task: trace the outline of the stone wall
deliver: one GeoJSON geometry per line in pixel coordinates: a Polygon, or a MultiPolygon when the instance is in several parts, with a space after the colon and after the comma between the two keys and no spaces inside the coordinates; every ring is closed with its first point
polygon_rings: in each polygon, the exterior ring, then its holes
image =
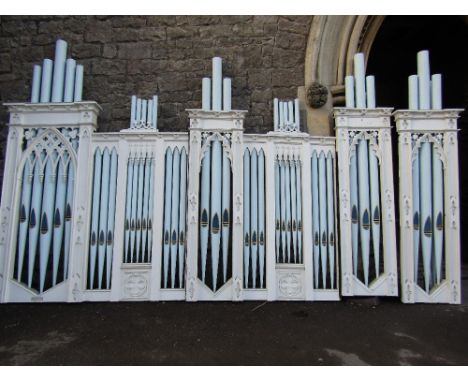
{"type": "MultiPolygon", "coordinates": [[[[217,54],[224,59],[223,75],[233,77],[233,108],[249,110],[246,120],[246,130],[264,132],[272,128],[272,97],[292,98],[297,96],[297,88],[304,83],[304,55],[312,16],[100,16],[58,17],[36,16],[8,17],[2,16],[0,28],[0,101],[29,101],[33,63],[41,62],[46,57],[53,59],[55,42],[59,37],[69,42],[69,53],[84,66],[85,74],[83,99],[96,101],[104,108],[100,120],[100,131],[116,131],[128,127],[130,111],[130,97],[133,93],[145,98],[157,93],[160,98],[159,130],[186,130],[188,125],[185,109],[201,107],[201,78],[211,74],[211,58],[217,54]]],[[[0,120],[3,127],[7,120],[6,109],[2,108],[0,120]]]]}

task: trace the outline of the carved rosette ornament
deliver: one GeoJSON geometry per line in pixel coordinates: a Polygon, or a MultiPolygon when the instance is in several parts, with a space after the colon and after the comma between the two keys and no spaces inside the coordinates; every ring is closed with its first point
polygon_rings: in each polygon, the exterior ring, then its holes
{"type": "Polygon", "coordinates": [[[328,99],[328,89],[323,85],[318,82],[313,82],[307,89],[306,97],[307,99],[307,104],[311,107],[315,109],[320,108],[325,105],[328,99]]]}

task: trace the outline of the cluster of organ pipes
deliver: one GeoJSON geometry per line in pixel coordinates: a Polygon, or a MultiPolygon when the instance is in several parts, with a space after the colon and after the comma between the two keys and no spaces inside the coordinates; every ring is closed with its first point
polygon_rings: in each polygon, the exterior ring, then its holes
{"type": "Polygon", "coordinates": [[[152,253],[154,186],[154,161],[153,154],[145,151],[134,150],[129,156],[127,164],[127,176],[126,197],[124,227],[124,250],[123,259],[124,263],[147,263],[151,262],[152,253]]]}
{"type": "Polygon", "coordinates": [[[369,76],[365,76],[365,72],[364,53],[357,53],[354,57],[354,76],[345,76],[345,83],[346,105],[347,108],[376,108],[375,80],[375,77],[371,75],[369,76]]]}
{"type": "Polygon", "coordinates": [[[202,83],[202,110],[207,111],[231,111],[232,87],[232,83],[230,78],[222,78],[222,60],[219,56],[212,59],[212,80],[208,77],[203,78],[202,83]]]}
{"type": "Polygon", "coordinates": [[[106,147],[102,149],[98,147],[95,151],[94,158],[93,186],[92,195],[92,207],[89,256],[88,273],[88,289],[110,289],[114,239],[116,201],[117,185],[117,174],[118,154],[116,148],[110,148],[106,147]]]}
{"type": "Polygon", "coordinates": [[[199,278],[214,291],[224,284],[230,278],[231,248],[231,173],[231,161],[226,147],[222,142],[223,138],[220,134],[216,134],[206,139],[203,145],[204,154],[201,165],[200,210],[200,228],[199,245],[200,257],[199,278]],[[209,278],[207,273],[211,273],[211,281],[209,278]]]}
{"type": "Polygon", "coordinates": [[[275,222],[276,244],[276,263],[303,263],[302,242],[302,199],[301,192],[302,188],[301,173],[301,160],[297,157],[291,156],[287,155],[279,155],[275,161],[275,222]]]}
{"type": "Polygon", "coordinates": [[[245,288],[265,288],[265,247],[266,243],[265,230],[265,156],[263,150],[258,151],[254,149],[250,151],[246,149],[243,156],[244,174],[243,184],[244,190],[244,222],[243,226],[244,248],[244,284],[245,288]]]}
{"type": "Polygon", "coordinates": [[[41,293],[45,290],[68,278],[68,261],[70,248],[72,211],[74,191],[75,165],[71,157],[74,153],[68,152],[56,134],[62,134],[68,138],[74,151],[78,150],[78,138],[75,129],[62,129],[54,134],[43,129],[31,129],[25,133],[26,149],[30,151],[25,162],[21,179],[21,192],[17,247],[16,268],[16,279],[27,284],[29,288],[35,288],[41,293]],[[33,144],[30,142],[39,137],[40,141],[33,144]]]}
{"type": "Polygon", "coordinates": [[[293,101],[294,100],[284,101],[278,100],[278,98],[274,98],[273,102],[274,108],[274,131],[293,131],[297,132],[300,131],[300,112],[299,99],[297,98],[293,101]]]}
{"type": "Polygon", "coordinates": [[[311,182],[312,204],[312,229],[314,272],[314,287],[317,289],[334,289],[337,287],[335,281],[336,277],[335,270],[336,265],[335,252],[336,235],[335,232],[335,213],[334,176],[334,160],[331,152],[313,150],[311,161],[311,182]]]}
{"type": "Polygon", "coordinates": [[[130,129],[148,129],[157,130],[158,108],[158,96],[154,95],[152,99],[147,100],[139,99],[134,94],[131,98],[131,108],[130,125],[130,129]]]}
{"type": "Polygon", "coordinates": [[[182,288],[184,285],[184,277],[186,222],[187,166],[187,154],[185,148],[180,149],[176,147],[174,149],[168,148],[165,155],[165,175],[164,198],[164,216],[163,227],[162,286],[164,288],[182,288]]]}
{"type": "Polygon", "coordinates": [[[42,67],[39,65],[34,65],[31,95],[31,103],[64,102],[78,102],[82,100],[83,77],[83,65],[77,65],[75,60],[71,58],[66,59],[67,53],[67,43],[62,40],[57,40],[56,45],[54,61],[44,58],[42,67]]]}

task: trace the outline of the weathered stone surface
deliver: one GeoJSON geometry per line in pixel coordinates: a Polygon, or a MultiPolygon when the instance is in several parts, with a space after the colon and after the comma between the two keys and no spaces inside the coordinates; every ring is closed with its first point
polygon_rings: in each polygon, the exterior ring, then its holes
{"type": "MultiPolygon", "coordinates": [[[[311,16],[60,16],[1,16],[0,28],[0,97],[2,101],[29,101],[33,63],[42,63],[43,58],[53,58],[56,39],[63,38],[69,43],[69,54],[85,67],[84,99],[98,101],[104,110],[99,119],[99,131],[117,131],[127,127],[130,111],[130,97],[133,93],[146,98],[158,93],[160,97],[159,126],[161,130],[185,131],[188,125],[185,108],[197,108],[201,106],[201,77],[211,76],[211,58],[216,55],[223,57],[223,74],[233,78],[233,107],[248,110],[245,126],[247,132],[264,132],[272,128],[272,97],[293,98],[297,96],[297,88],[304,85],[304,58],[311,16]]],[[[0,113],[0,123],[4,126],[8,118],[4,108],[0,113]]]]}

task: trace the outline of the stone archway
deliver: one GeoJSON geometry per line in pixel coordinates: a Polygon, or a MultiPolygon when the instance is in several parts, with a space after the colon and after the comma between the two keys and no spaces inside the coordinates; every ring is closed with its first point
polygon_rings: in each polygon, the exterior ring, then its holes
{"type": "Polygon", "coordinates": [[[300,92],[300,98],[305,100],[309,132],[314,135],[333,135],[333,125],[331,117],[332,107],[344,104],[344,77],[352,72],[352,62],[355,52],[364,52],[367,61],[372,44],[385,16],[314,16],[311,24],[305,57],[305,87],[300,92]],[[328,90],[328,99],[324,106],[317,108],[310,107],[306,99],[307,90],[314,81],[324,85],[328,90]]]}

